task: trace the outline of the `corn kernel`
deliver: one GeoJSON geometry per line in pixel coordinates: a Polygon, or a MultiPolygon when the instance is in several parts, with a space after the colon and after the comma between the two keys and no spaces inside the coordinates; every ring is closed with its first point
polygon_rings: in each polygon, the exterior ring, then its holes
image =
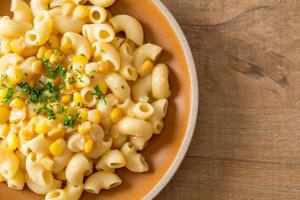
{"type": "Polygon", "coordinates": [[[110,116],[111,119],[113,123],[116,123],[121,120],[124,116],[124,115],[123,111],[119,108],[114,108],[111,113],[110,116]]]}
{"type": "Polygon", "coordinates": [[[72,96],[68,94],[64,95],[61,97],[61,102],[65,104],[67,104],[71,102],[72,98],[72,96]]]}
{"type": "Polygon", "coordinates": [[[62,155],[63,152],[65,148],[66,144],[67,143],[63,140],[65,139],[59,138],[61,139],[58,139],[50,145],[49,150],[51,154],[55,156],[59,156],[62,155]]]}
{"type": "Polygon", "coordinates": [[[44,46],[40,47],[37,54],[37,58],[42,58],[47,50],[48,49],[44,46]]]}
{"type": "Polygon", "coordinates": [[[35,132],[31,130],[23,129],[22,128],[19,132],[20,136],[24,138],[24,139],[28,141],[29,140],[30,140],[36,136],[35,132]]]}
{"type": "Polygon", "coordinates": [[[93,150],[94,144],[93,140],[90,139],[86,141],[88,142],[85,143],[85,149],[84,147],[85,153],[89,153],[93,150]]]}
{"type": "Polygon", "coordinates": [[[9,134],[7,138],[7,142],[8,148],[9,150],[13,151],[19,147],[20,145],[18,137],[14,134],[9,134]]]}
{"type": "Polygon", "coordinates": [[[73,106],[79,108],[77,107],[82,107],[83,105],[83,100],[80,94],[81,93],[75,92],[73,95],[73,106]]]}
{"type": "Polygon", "coordinates": [[[88,119],[88,114],[89,110],[85,108],[81,109],[80,108],[79,113],[78,120],[81,122],[87,121],[88,119]]]}
{"type": "Polygon", "coordinates": [[[143,77],[149,74],[153,71],[154,66],[152,61],[148,60],[146,60],[138,69],[138,71],[139,75],[143,77]]]}
{"type": "Polygon", "coordinates": [[[8,89],[7,87],[0,89],[0,99],[5,99],[6,95],[7,95],[8,89]]]}
{"type": "Polygon", "coordinates": [[[6,123],[9,119],[10,113],[10,109],[9,107],[5,105],[1,105],[0,108],[0,114],[1,112],[0,117],[0,124],[2,123],[6,123]]]}
{"type": "Polygon", "coordinates": [[[54,139],[62,138],[65,134],[66,130],[62,127],[57,127],[59,128],[55,128],[48,132],[47,135],[49,138],[54,139]]]}
{"type": "Polygon", "coordinates": [[[87,63],[88,63],[88,59],[84,56],[80,55],[76,55],[72,57],[72,62],[73,70],[76,72],[81,71],[79,72],[83,72],[87,63]]]}
{"type": "Polygon", "coordinates": [[[14,99],[9,105],[11,108],[17,109],[21,109],[25,106],[25,102],[21,99],[19,98],[14,99]]]}
{"type": "Polygon", "coordinates": [[[21,54],[25,49],[26,48],[26,44],[24,38],[20,38],[18,39],[12,40],[10,43],[10,48],[13,52],[17,54],[21,54]]]}
{"type": "Polygon", "coordinates": [[[99,124],[102,120],[102,113],[97,109],[92,109],[94,110],[90,110],[88,113],[88,120],[96,124],[99,124]]]}
{"type": "Polygon", "coordinates": [[[63,4],[62,9],[62,11],[63,15],[67,16],[71,15],[71,14],[75,8],[76,6],[74,3],[70,2],[63,4]]]}
{"type": "Polygon", "coordinates": [[[100,90],[103,94],[106,94],[107,92],[108,87],[106,83],[104,81],[100,81],[98,85],[100,90]]]}
{"type": "Polygon", "coordinates": [[[84,18],[88,16],[89,15],[89,11],[88,7],[87,7],[83,5],[78,5],[73,12],[73,17],[77,19],[80,18],[84,18]]]}
{"type": "Polygon", "coordinates": [[[54,161],[50,158],[48,156],[43,158],[42,159],[40,162],[40,163],[44,168],[45,169],[49,171],[53,171],[52,170],[54,166],[54,161]]]}
{"type": "Polygon", "coordinates": [[[44,70],[42,62],[39,60],[37,60],[33,62],[31,66],[31,71],[33,74],[40,75],[44,72],[44,70]]]}
{"type": "Polygon", "coordinates": [[[81,135],[86,135],[91,131],[92,127],[92,126],[91,122],[85,122],[81,124],[78,126],[78,133],[81,135]]]}
{"type": "Polygon", "coordinates": [[[53,49],[56,49],[60,48],[60,40],[58,36],[56,35],[52,35],[49,39],[48,41],[50,45],[53,49]]]}
{"type": "Polygon", "coordinates": [[[0,124],[0,138],[5,139],[7,136],[10,130],[10,126],[9,125],[5,123],[6,124],[0,124]]]}
{"type": "Polygon", "coordinates": [[[50,59],[53,53],[53,50],[51,49],[47,49],[44,54],[44,56],[45,58],[50,59]]]}
{"type": "Polygon", "coordinates": [[[99,62],[99,72],[106,75],[107,74],[108,74],[114,71],[114,68],[111,62],[109,61],[103,61],[99,62]]]}
{"type": "Polygon", "coordinates": [[[50,128],[50,127],[47,121],[45,120],[39,120],[35,125],[35,132],[38,134],[44,134],[48,132],[50,128]]]}
{"type": "Polygon", "coordinates": [[[24,76],[24,75],[20,67],[10,67],[6,72],[6,73],[8,77],[9,82],[11,85],[15,85],[21,82],[24,76]]]}

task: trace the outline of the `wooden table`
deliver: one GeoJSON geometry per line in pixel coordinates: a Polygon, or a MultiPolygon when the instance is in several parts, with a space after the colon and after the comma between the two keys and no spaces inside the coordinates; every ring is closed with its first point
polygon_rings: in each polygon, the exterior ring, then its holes
{"type": "Polygon", "coordinates": [[[178,172],[171,182],[157,198],[157,200],[245,200],[296,200],[300,199],[300,93],[300,0],[162,0],[175,16],[181,25],[191,45],[197,67],[200,91],[200,100],[199,115],[194,138],[188,153],[178,172]]]}

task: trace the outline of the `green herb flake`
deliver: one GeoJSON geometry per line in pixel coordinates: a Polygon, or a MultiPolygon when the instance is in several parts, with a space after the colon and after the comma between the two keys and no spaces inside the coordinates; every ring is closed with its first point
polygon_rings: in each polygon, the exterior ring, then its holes
{"type": "Polygon", "coordinates": [[[13,100],[13,97],[15,93],[15,89],[13,88],[8,88],[7,93],[5,98],[4,103],[8,104],[12,102],[11,101],[13,100]]]}
{"type": "Polygon", "coordinates": [[[75,125],[79,116],[79,113],[78,113],[74,116],[67,116],[64,120],[63,125],[68,127],[73,128],[75,125]]]}
{"type": "Polygon", "coordinates": [[[102,102],[103,100],[106,105],[107,103],[107,102],[105,98],[105,94],[100,90],[99,86],[97,86],[93,89],[95,89],[95,92],[92,94],[95,95],[97,100],[100,100],[101,98],[102,102]]]}

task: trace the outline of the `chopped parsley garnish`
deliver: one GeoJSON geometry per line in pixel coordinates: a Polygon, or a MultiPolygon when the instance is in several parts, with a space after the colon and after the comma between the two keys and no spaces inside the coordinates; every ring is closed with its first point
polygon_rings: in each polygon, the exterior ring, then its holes
{"type": "Polygon", "coordinates": [[[61,104],[58,108],[58,109],[61,114],[65,114],[67,111],[68,110],[64,107],[66,106],[61,106],[61,104]]]}
{"type": "Polygon", "coordinates": [[[83,78],[81,77],[83,76],[79,76],[79,80],[82,84],[83,83],[85,82],[83,78]]]}
{"type": "Polygon", "coordinates": [[[41,103],[45,103],[54,101],[58,98],[59,94],[60,93],[59,88],[55,87],[51,82],[48,82],[45,84],[40,83],[39,85],[35,85],[34,87],[30,87],[28,83],[22,83],[18,84],[18,86],[23,94],[27,93],[28,95],[28,99],[29,103],[34,103],[32,104],[41,103]]]}
{"type": "Polygon", "coordinates": [[[51,79],[54,79],[59,75],[63,77],[65,77],[67,72],[67,69],[61,64],[51,64],[49,60],[50,59],[48,59],[44,57],[43,57],[40,59],[43,65],[46,70],[46,74],[45,75],[51,79]]]}
{"type": "Polygon", "coordinates": [[[107,104],[107,102],[105,98],[105,94],[100,90],[99,86],[97,86],[93,89],[95,89],[95,92],[92,94],[95,95],[97,100],[101,100],[100,99],[104,101],[105,104],[107,104]]]}
{"type": "Polygon", "coordinates": [[[5,98],[4,103],[8,104],[11,103],[12,99],[13,101],[13,96],[15,92],[15,89],[13,88],[8,88],[7,93],[5,98]]]}
{"type": "Polygon", "coordinates": [[[42,114],[47,115],[49,120],[55,120],[57,118],[55,114],[53,109],[49,107],[52,107],[45,104],[43,104],[42,107],[38,108],[36,111],[37,114],[42,114]]]}
{"type": "Polygon", "coordinates": [[[75,83],[75,79],[72,77],[68,77],[67,82],[70,84],[75,83]]]}
{"type": "Polygon", "coordinates": [[[79,113],[78,113],[74,116],[67,116],[64,121],[63,124],[63,125],[71,128],[75,126],[76,123],[79,116],[79,113]]]}

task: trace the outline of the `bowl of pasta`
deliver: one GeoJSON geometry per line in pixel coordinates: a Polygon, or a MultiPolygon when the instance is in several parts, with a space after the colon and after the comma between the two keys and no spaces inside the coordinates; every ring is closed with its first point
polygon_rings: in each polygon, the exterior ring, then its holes
{"type": "Polygon", "coordinates": [[[160,1],[115,0],[2,0],[0,7],[0,176],[0,200],[36,200],[40,199],[53,200],[96,200],[100,199],[117,200],[153,199],[172,178],[184,157],[192,137],[196,121],[198,106],[198,88],[195,66],[189,46],[181,29],[170,13],[160,1]]]}

